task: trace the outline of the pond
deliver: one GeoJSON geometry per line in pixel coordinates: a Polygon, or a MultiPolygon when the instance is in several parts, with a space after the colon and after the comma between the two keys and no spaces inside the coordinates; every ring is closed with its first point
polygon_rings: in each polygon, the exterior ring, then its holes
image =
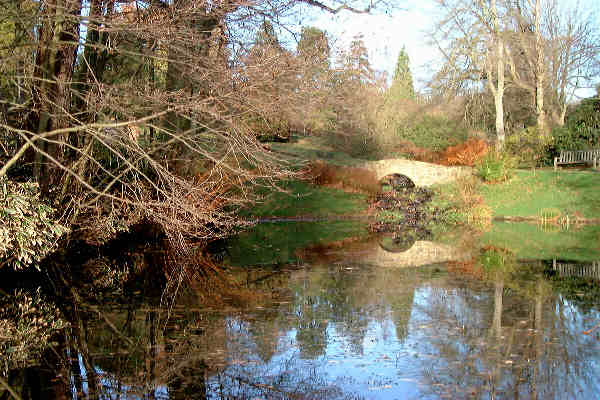
{"type": "MultiPolygon", "coordinates": [[[[430,238],[370,236],[359,221],[339,222],[264,224],[228,243],[222,250],[243,295],[209,306],[198,301],[198,289],[181,290],[176,302],[166,298],[159,280],[139,275],[122,290],[116,292],[111,285],[79,286],[68,295],[57,284],[25,287],[16,295],[4,292],[4,304],[14,304],[12,313],[6,306],[0,319],[2,374],[0,398],[47,398],[294,399],[526,398],[555,399],[592,398],[600,391],[600,232],[594,225],[569,231],[532,225],[497,224],[484,234],[435,232],[430,238]],[[21,338],[23,344],[5,337],[7,331],[21,338]]],[[[156,258],[149,249],[124,262],[134,271],[156,258]]]]}

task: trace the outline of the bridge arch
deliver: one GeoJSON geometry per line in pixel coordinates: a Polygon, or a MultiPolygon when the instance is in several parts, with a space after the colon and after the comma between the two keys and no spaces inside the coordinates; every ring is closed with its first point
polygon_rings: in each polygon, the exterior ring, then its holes
{"type": "Polygon", "coordinates": [[[472,174],[472,168],[468,167],[450,167],[406,159],[384,159],[386,160],[373,161],[364,163],[362,167],[374,172],[378,181],[389,175],[405,175],[418,187],[425,187],[437,184],[447,183],[453,181],[459,177],[472,174]]]}
{"type": "Polygon", "coordinates": [[[381,235],[378,239],[378,244],[380,248],[386,252],[391,253],[404,253],[412,248],[416,241],[416,237],[410,233],[408,234],[393,234],[381,235]]]}
{"type": "Polygon", "coordinates": [[[394,188],[413,188],[416,186],[412,179],[405,175],[397,173],[393,173],[385,176],[379,180],[380,184],[392,186],[394,188]]]}

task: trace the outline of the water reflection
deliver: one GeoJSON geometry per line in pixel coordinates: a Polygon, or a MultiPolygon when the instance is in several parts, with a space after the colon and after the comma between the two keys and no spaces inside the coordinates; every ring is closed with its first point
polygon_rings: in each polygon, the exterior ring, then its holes
{"type": "MultiPolygon", "coordinates": [[[[389,268],[390,259],[373,257],[381,251],[381,239],[347,240],[294,252],[304,264],[238,269],[236,279],[258,296],[248,298],[245,305],[208,308],[190,291],[171,306],[164,307],[159,291],[147,290],[133,283],[151,279],[158,272],[147,265],[132,265],[125,290],[119,293],[72,285],[62,271],[54,271],[53,284],[41,289],[46,303],[54,305],[45,311],[70,325],[45,327],[50,336],[47,348],[31,350],[27,360],[4,364],[3,378],[20,398],[87,398],[268,399],[527,398],[589,398],[600,390],[598,357],[600,346],[598,283],[578,273],[586,266],[556,261],[520,262],[511,252],[491,246],[475,251],[462,251],[458,245],[453,246],[455,257],[442,259],[434,265],[423,265],[417,253],[413,266],[402,264],[402,268],[389,268]]],[[[4,313],[0,319],[1,328],[15,323],[15,315],[4,313]]],[[[12,398],[6,387],[0,390],[0,398],[12,398]]],[[[8,293],[3,301],[23,301],[8,293]]],[[[148,263],[149,257],[138,258],[139,263],[148,263]]]]}

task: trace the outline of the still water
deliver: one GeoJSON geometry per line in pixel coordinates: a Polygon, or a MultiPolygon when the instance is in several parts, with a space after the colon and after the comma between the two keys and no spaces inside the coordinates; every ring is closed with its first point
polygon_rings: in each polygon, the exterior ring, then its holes
{"type": "MultiPolygon", "coordinates": [[[[324,224],[293,223],[264,225],[227,244],[226,261],[243,294],[234,299],[222,298],[220,306],[198,302],[198,291],[182,289],[175,303],[166,298],[160,284],[147,277],[121,290],[97,280],[90,286],[73,289],[69,295],[48,289],[6,295],[4,300],[19,304],[13,313],[4,311],[0,320],[2,370],[1,398],[314,399],[490,399],[494,398],[583,399],[596,398],[600,390],[600,291],[597,278],[600,271],[600,231],[593,227],[569,232],[555,231],[545,232],[537,227],[497,226],[485,234],[435,235],[430,240],[370,236],[354,223],[324,224]],[[521,230],[536,230],[539,240],[534,258],[530,247],[521,230]]],[[[154,258],[145,254],[142,264],[154,258]]],[[[141,269],[132,262],[130,270],[141,269]]]]}

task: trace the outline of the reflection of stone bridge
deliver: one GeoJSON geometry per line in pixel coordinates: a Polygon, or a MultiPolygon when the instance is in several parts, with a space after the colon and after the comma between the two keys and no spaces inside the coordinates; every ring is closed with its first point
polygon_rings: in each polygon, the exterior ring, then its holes
{"type": "Polygon", "coordinates": [[[553,261],[553,270],[558,272],[559,277],[570,277],[575,276],[588,278],[592,278],[600,280],[600,261],[596,261],[585,263],[569,262],[565,262],[557,261],[555,258],[553,261]]]}
{"type": "Polygon", "coordinates": [[[450,167],[423,162],[404,159],[387,159],[385,160],[373,161],[365,163],[360,167],[373,171],[379,180],[389,175],[396,174],[404,175],[411,179],[416,186],[423,187],[450,182],[461,176],[471,175],[473,170],[469,167],[450,167]]]}
{"type": "Polygon", "coordinates": [[[378,242],[370,241],[362,243],[365,247],[362,246],[358,249],[354,247],[349,249],[352,254],[353,260],[360,262],[382,267],[392,267],[396,268],[415,267],[440,263],[451,261],[466,261],[472,258],[471,253],[452,245],[428,241],[415,241],[413,245],[407,250],[399,252],[392,251],[378,242]]]}

